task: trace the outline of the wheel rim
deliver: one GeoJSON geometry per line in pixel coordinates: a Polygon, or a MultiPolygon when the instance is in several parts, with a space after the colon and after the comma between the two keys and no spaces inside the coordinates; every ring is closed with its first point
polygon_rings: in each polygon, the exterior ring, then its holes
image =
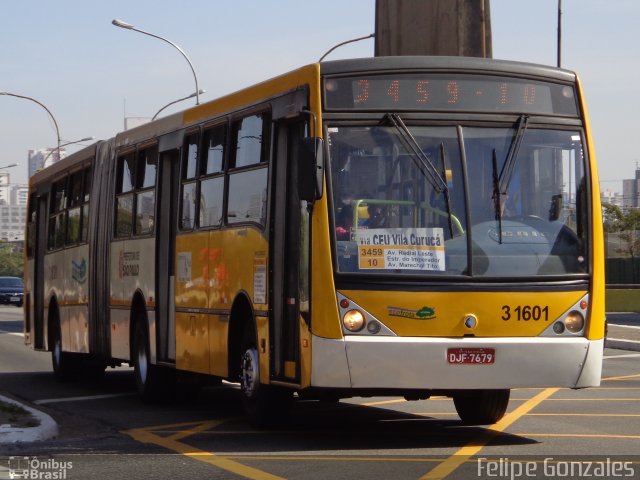
{"type": "Polygon", "coordinates": [[[246,397],[253,397],[257,389],[259,381],[259,364],[257,352],[255,349],[249,349],[243,354],[241,365],[241,375],[240,382],[242,391],[246,397]]]}

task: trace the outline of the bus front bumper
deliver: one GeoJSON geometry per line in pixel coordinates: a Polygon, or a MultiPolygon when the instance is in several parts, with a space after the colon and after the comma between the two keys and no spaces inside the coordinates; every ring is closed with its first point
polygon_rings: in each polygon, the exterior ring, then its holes
{"type": "Polygon", "coordinates": [[[493,389],[536,387],[557,387],[580,388],[600,385],[604,340],[591,341],[581,337],[550,338],[546,337],[524,338],[517,337],[501,338],[443,338],[348,336],[342,339],[329,339],[313,336],[311,387],[370,389],[493,389]],[[484,364],[450,363],[448,356],[459,349],[466,351],[485,351],[494,352],[493,363],[484,364]]]}

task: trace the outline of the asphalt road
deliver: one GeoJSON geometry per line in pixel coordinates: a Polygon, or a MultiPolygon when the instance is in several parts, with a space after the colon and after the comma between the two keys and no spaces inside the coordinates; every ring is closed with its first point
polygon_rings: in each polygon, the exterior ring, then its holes
{"type": "Polygon", "coordinates": [[[130,369],[109,370],[101,383],[55,383],[51,374],[49,354],[31,351],[22,345],[20,310],[0,307],[0,392],[26,402],[50,414],[61,425],[59,438],[27,445],[0,445],[0,479],[8,477],[8,468],[26,467],[41,474],[64,473],[66,479],[126,478],[131,479],[203,478],[226,479],[315,479],[528,478],[640,478],[640,352],[605,349],[602,387],[582,390],[554,389],[514,389],[508,413],[502,421],[490,427],[465,426],[459,421],[451,399],[438,398],[410,403],[401,398],[361,398],[333,403],[296,401],[290,421],[274,432],[254,430],[244,421],[236,389],[228,385],[206,389],[197,398],[144,406],[133,394],[133,380],[130,369]]]}

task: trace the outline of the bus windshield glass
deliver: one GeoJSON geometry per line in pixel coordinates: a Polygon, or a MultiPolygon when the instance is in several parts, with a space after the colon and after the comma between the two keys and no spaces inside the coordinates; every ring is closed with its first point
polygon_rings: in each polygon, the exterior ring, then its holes
{"type": "Polygon", "coordinates": [[[510,127],[452,126],[407,126],[408,133],[391,121],[372,126],[338,124],[328,127],[335,254],[338,272],[369,274],[458,275],[480,277],[554,276],[587,273],[587,194],[581,131],[523,127],[522,119],[510,127]]]}

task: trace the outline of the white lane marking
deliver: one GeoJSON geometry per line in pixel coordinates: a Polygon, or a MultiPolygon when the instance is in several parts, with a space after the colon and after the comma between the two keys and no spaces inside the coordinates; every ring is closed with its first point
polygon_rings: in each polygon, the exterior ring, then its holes
{"type": "Polygon", "coordinates": [[[128,396],[132,396],[136,394],[135,392],[126,392],[128,393],[108,394],[88,396],[66,397],[60,398],[44,399],[33,401],[32,403],[40,405],[44,404],[68,402],[83,401],[98,400],[102,399],[128,396]]]}
{"type": "Polygon", "coordinates": [[[603,359],[610,359],[625,358],[636,357],[640,357],[640,353],[635,353],[637,354],[626,354],[618,355],[604,356],[603,359]]]}
{"type": "Polygon", "coordinates": [[[11,332],[13,331],[0,330],[0,334],[7,334],[16,336],[20,336],[24,337],[24,333],[22,332],[11,332]]]}

